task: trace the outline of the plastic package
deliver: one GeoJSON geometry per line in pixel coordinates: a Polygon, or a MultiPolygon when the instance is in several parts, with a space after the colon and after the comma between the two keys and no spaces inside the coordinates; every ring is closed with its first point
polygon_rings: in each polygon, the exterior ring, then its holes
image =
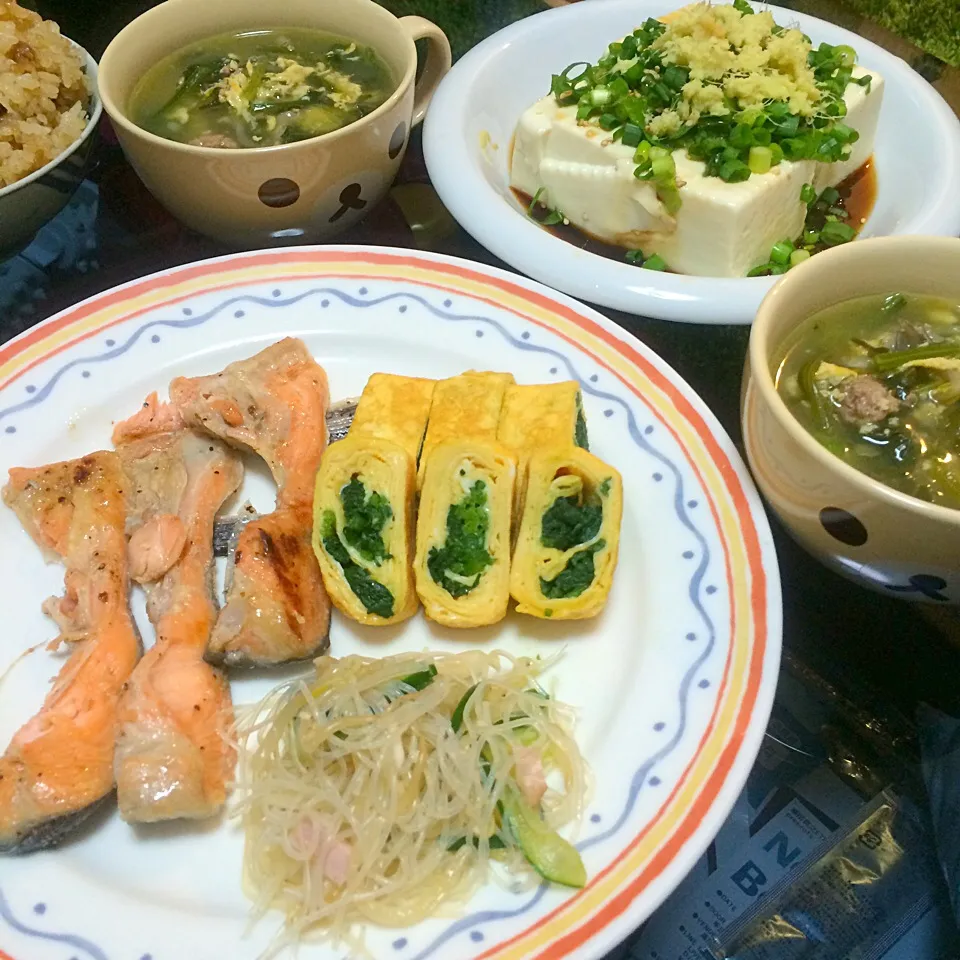
{"type": "Polygon", "coordinates": [[[945,877],[955,919],[960,923],[960,832],[956,829],[960,818],[960,720],[927,706],[918,708],[918,722],[922,756],[922,768],[940,863],[945,877]]]}
{"type": "MultiPolygon", "coordinates": [[[[955,931],[918,782],[915,729],[903,716],[872,703],[868,692],[855,691],[856,705],[804,665],[786,655],[767,736],[745,788],[720,833],[682,884],[639,932],[606,960],[956,960],[955,931]]],[[[960,734],[956,733],[953,782],[960,785],[960,734]]],[[[960,836],[955,859],[960,870],[960,836]]]]}
{"type": "MultiPolygon", "coordinates": [[[[762,915],[754,919],[741,933],[734,929],[720,955],[726,960],[877,960],[892,957],[898,943],[916,926],[942,909],[944,897],[931,838],[924,821],[922,809],[909,801],[885,792],[873,802],[856,828],[832,847],[800,868],[800,876],[779,895],[769,899],[762,915]]],[[[950,931],[941,912],[939,924],[933,924],[924,942],[914,943],[909,954],[896,953],[905,960],[950,957],[950,931]]]]}

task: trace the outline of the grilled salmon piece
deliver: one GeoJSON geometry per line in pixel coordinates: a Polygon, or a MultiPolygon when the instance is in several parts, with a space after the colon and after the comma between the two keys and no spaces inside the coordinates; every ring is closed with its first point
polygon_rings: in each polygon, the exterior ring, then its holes
{"type": "Polygon", "coordinates": [[[133,823],[183,818],[202,818],[215,814],[223,805],[236,757],[225,738],[234,719],[228,683],[220,670],[203,660],[204,650],[217,616],[212,539],[214,516],[226,499],[241,485],[243,473],[239,458],[221,442],[184,427],[170,431],[162,429],[177,420],[160,408],[147,423],[140,413],[115,429],[114,437],[129,487],[130,507],[128,517],[130,563],[147,589],[147,613],[156,630],[156,640],[133,672],[120,704],[115,763],[118,802],[122,818],[133,823]]]}
{"type": "Polygon", "coordinates": [[[129,610],[124,482],[120,461],[114,452],[97,452],[81,458],[37,468],[14,468],[2,497],[47,556],[60,558],[66,567],[64,596],[48,600],[43,607],[61,627],[60,640],[70,643],[71,652],[38,713],[16,733],[0,762],[0,851],[24,852],[56,844],[111,794],[114,786],[114,747],[119,699],[141,651],[139,637],[129,610]]]}
{"type": "Polygon", "coordinates": [[[325,417],[329,402],[326,375],[301,341],[288,337],[246,360],[231,363],[218,374],[194,378],[176,378],[170,385],[170,398],[185,421],[235,445],[252,450],[266,461],[278,486],[276,511],[248,522],[238,536],[225,603],[208,644],[207,657],[211,662],[242,666],[268,665],[318,656],[329,646],[330,605],[311,545],[312,504],[315,475],[327,441],[325,417]]]}

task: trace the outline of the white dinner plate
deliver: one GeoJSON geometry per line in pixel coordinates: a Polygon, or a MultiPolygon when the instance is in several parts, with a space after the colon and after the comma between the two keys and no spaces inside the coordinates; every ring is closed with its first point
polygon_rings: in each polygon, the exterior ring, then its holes
{"type": "MultiPolygon", "coordinates": [[[[593,451],[620,469],[626,486],[621,556],[607,610],[595,620],[553,624],[512,614],[497,627],[457,632],[430,625],[420,616],[394,629],[362,628],[334,613],[332,655],[498,646],[524,654],[566,652],[546,679],[579,711],[577,736],[596,782],[577,840],[591,879],[581,892],[546,886],[518,895],[492,885],[481,890],[459,918],[437,918],[405,930],[369,929],[368,946],[378,960],[600,957],[645,919],[682,878],[718,830],[747,776],[761,741],[775,689],[781,642],[781,605],[775,552],[757,493],[730,439],[694,392],[650,350],[598,314],[540,285],[465,261],[383,248],[321,247],[254,252],[188,265],[129,283],[72,307],[0,348],[0,470],[74,457],[110,444],[111,422],[131,414],[151,390],[164,392],[172,376],[210,373],[287,335],[301,336],[328,372],[332,398],[355,396],[377,370],[439,379],[473,368],[509,371],[526,384],[576,378],[581,384],[593,451]]],[[[60,849],[0,861],[0,955],[23,960],[254,960],[276,930],[277,914],[246,932],[248,905],[241,890],[242,833],[230,820],[133,828],[110,810],[60,849]]],[[[62,567],[47,565],[10,510],[0,507],[0,561],[4,622],[0,638],[0,670],[26,648],[55,634],[39,604],[62,587],[62,567]]],[[[14,667],[0,696],[0,737],[4,743],[38,707],[60,660],[41,648],[14,667]]],[[[289,671],[233,677],[234,700],[249,703],[289,671]]],[[[262,469],[250,473],[240,496],[268,508],[275,494],[262,469]]],[[[344,951],[316,945],[301,950],[304,958],[340,958],[344,951]]],[[[146,643],[153,630],[139,618],[146,643]]]]}
{"type": "MultiPolygon", "coordinates": [[[[583,300],[650,317],[708,324],[749,323],[776,278],[712,278],[653,272],[582,250],[534,223],[509,189],[509,164],[515,127],[524,110],[549,92],[551,75],[578,61],[596,62],[608,46],[651,17],[659,17],[683,4],[680,0],[593,0],[543,12],[508,26],[470,50],[445,77],[432,102],[424,125],[424,152],[430,178],[442,201],[462,226],[490,251],[525,274],[583,300]]],[[[885,83],[874,153],[878,186],[876,204],[861,235],[921,234],[955,236],[960,232],[960,121],[935,90],[903,60],[851,32],[815,18],[775,6],[755,5],[755,9],[769,9],[779,24],[798,25],[815,43],[848,44],[857,51],[861,65],[882,75],[885,83]]]]}

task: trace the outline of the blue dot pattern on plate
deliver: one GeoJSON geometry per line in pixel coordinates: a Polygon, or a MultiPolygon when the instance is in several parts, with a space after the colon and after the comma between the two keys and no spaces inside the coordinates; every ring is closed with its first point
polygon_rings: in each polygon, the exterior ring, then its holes
{"type": "MultiPolygon", "coordinates": [[[[681,720],[653,753],[640,761],[630,780],[631,786],[622,809],[608,820],[610,825],[579,841],[578,848],[583,851],[617,834],[628,820],[642,788],[660,782],[651,770],[672,752],[685,734],[688,712],[685,703],[690,682],[701,671],[715,645],[715,626],[700,597],[703,578],[710,562],[711,548],[705,536],[685,511],[689,502],[683,495],[685,479],[675,460],[643,439],[654,431],[653,425],[638,426],[633,408],[623,398],[591,386],[599,376],[581,377],[576,368],[579,357],[572,358],[550,347],[531,344],[529,330],[515,336],[498,320],[473,313],[464,314],[446,313],[415,287],[364,300],[332,285],[289,295],[283,300],[279,289],[272,290],[272,299],[249,294],[235,295],[213,307],[178,319],[155,319],[138,326],[120,345],[106,353],[67,362],[24,400],[0,411],[0,422],[17,412],[41,405],[53,392],[63,375],[81,362],[86,366],[110,361],[129,352],[146,333],[155,344],[161,338],[149,329],[162,327],[176,331],[196,328],[227,310],[241,312],[239,308],[250,304],[279,311],[313,297],[326,307],[335,299],[344,310],[363,310],[399,299],[422,307],[425,323],[432,319],[449,323],[451,329],[483,331],[499,335],[500,341],[519,350],[536,352],[560,362],[569,376],[579,381],[584,392],[610,405],[603,412],[610,417],[618,408],[624,415],[622,421],[634,445],[661,468],[651,474],[657,483],[670,476],[675,488],[670,505],[689,535],[696,539],[701,560],[696,570],[690,573],[688,594],[693,612],[703,626],[704,640],[684,672],[679,694],[681,720]]],[[[467,930],[475,943],[485,938],[479,926],[528,913],[542,900],[548,888],[543,884],[510,910],[492,910],[469,914],[452,923],[429,943],[417,945],[417,953],[408,960],[442,957],[444,944],[467,930]]],[[[56,934],[57,939],[84,953],[78,960],[109,960],[105,952],[95,944],[74,934],[56,934]]],[[[0,920],[38,939],[51,939],[50,932],[31,929],[13,916],[0,887],[0,920]]],[[[392,942],[398,950],[409,945],[405,937],[392,942]]],[[[589,817],[592,824],[601,823],[599,814],[589,817]]],[[[358,296],[365,297],[369,290],[362,286],[358,296]]],[[[4,429],[10,434],[17,430],[11,424],[4,429]]],[[[711,585],[704,589],[711,595],[717,588],[711,585]]],[[[452,300],[443,300],[444,308],[452,307],[452,300]]],[[[686,638],[697,639],[692,631],[686,638]]]]}
{"type": "MultiPolygon", "coordinates": [[[[71,948],[70,952],[64,955],[70,957],[70,960],[112,960],[102,948],[95,943],[76,934],[34,927],[28,923],[15,917],[2,889],[0,889],[0,920],[22,935],[45,941],[63,944],[71,948]],[[82,957],[73,951],[80,951],[82,957]]],[[[49,908],[45,902],[36,902],[33,907],[33,913],[39,917],[45,917],[49,908]]]]}

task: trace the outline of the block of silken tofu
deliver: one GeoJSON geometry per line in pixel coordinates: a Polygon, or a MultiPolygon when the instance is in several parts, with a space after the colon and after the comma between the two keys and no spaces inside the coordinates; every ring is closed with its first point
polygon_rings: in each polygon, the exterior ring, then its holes
{"type": "Polygon", "coordinates": [[[799,198],[804,183],[812,183],[818,191],[841,182],[871,157],[884,85],[879,74],[855,67],[853,77],[872,74],[870,89],[851,83],[843,96],[848,110],[843,121],[861,134],[847,159],[836,163],[783,162],[764,175],[755,174],[739,184],[704,175],[704,164],[687,158],[683,149],[674,150],[682,206],[674,217],[663,208],[652,183],[634,178],[633,149],[615,140],[595,123],[577,123],[575,106],[559,107],[552,95],[539,100],[522,115],[517,129],[511,173],[511,186],[533,197],[542,188],[539,199],[589,235],[610,244],[662,255],[671,270],[684,274],[720,277],[740,277],[769,258],[770,248],[779,241],[800,236],[807,210],[799,198]]]}

